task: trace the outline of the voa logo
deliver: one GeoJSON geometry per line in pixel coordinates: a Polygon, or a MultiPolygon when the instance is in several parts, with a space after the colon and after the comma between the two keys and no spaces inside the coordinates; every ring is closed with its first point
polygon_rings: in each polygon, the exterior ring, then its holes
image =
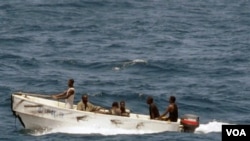
{"type": "Polygon", "coordinates": [[[231,136],[246,136],[246,133],[244,129],[239,129],[241,130],[237,129],[226,129],[227,135],[229,136],[233,135],[231,136]]]}

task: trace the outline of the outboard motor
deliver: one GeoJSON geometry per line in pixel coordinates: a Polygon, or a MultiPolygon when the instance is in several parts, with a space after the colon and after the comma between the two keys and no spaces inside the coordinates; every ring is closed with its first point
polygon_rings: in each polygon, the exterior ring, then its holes
{"type": "Polygon", "coordinates": [[[183,132],[194,132],[197,127],[199,127],[199,117],[195,115],[189,114],[187,114],[181,117],[181,121],[180,122],[182,126],[183,124],[183,132]]]}

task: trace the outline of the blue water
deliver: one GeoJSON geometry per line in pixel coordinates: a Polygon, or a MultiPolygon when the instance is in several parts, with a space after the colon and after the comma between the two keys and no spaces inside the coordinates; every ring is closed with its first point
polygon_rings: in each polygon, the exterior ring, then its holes
{"type": "Polygon", "coordinates": [[[249,124],[250,100],[249,96],[250,88],[250,38],[249,34],[250,28],[250,2],[246,0],[208,0],[204,1],[190,0],[131,0],[127,1],[119,0],[48,0],[0,0],[0,7],[0,97],[0,130],[1,134],[0,139],[9,141],[22,140],[56,141],[63,140],[99,140],[103,141],[118,140],[137,140],[207,141],[221,141],[221,124],[249,124]],[[129,135],[125,134],[116,134],[112,135],[108,133],[96,134],[75,134],[70,130],[63,132],[51,132],[39,134],[34,131],[24,130],[20,123],[13,115],[11,109],[11,93],[19,91],[47,94],[54,94],[64,91],[67,87],[67,80],[71,78],[75,79],[76,94],[75,103],[79,101],[82,93],[89,93],[91,102],[109,108],[113,101],[125,100],[127,107],[136,113],[148,114],[148,109],[145,98],[150,95],[154,97],[155,102],[162,113],[168,104],[168,98],[171,94],[176,96],[180,115],[189,113],[199,115],[201,124],[196,133],[169,133],[129,135]]]}

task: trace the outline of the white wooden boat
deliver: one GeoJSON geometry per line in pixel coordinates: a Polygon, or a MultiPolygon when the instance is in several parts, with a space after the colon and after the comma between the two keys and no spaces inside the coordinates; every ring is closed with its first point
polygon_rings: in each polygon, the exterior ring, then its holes
{"type": "MultiPolygon", "coordinates": [[[[18,92],[12,94],[12,109],[13,113],[20,121],[25,129],[43,129],[64,128],[71,127],[76,129],[80,127],[84,130],[94,129],[103,129],[112,128],[119,130],[126,130],[133,131],[139,133],[141,132],[146,133],[157,133],[169,131],[181,132],[182,131],[188,131],[187,128],[194,130],[199,126],[199,119],[194,116],[196,118],[192,118],[192,116],[186,116],[186,118],[178,120],[178,122],[173,122],[157,120],[151,120],[148,115],[138,114],[134,113],[130,113],[129,117],[104,114],[93,112],[89,112],[76,110],[76,105],[74,105],[74,109],[65,109],[65,102],[61,102],[51,99],[47,99],[45,95],[18,92]],[[188,125],[182,123],[183,120],[187,121],[188,125]],[[193,123],[197,124],[194,126],[191,124],[193,123]]],[[[96,130],[95,133],[99,132],[96,130]]]]}

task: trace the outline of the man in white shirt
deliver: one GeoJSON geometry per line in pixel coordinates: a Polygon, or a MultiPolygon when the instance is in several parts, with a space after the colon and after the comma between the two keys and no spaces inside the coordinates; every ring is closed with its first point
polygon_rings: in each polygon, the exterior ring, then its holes
{"type": "Polygon", "coordinates": [[[53,95],[52,94],[52,98],[57,99],[65,99],[65,107],[71,109],[73,109],[74,96],[75,92],[74,85],[74,79],[69,79],[68,82],[68,89],[65,91],[59,94],[53,95]]]}

